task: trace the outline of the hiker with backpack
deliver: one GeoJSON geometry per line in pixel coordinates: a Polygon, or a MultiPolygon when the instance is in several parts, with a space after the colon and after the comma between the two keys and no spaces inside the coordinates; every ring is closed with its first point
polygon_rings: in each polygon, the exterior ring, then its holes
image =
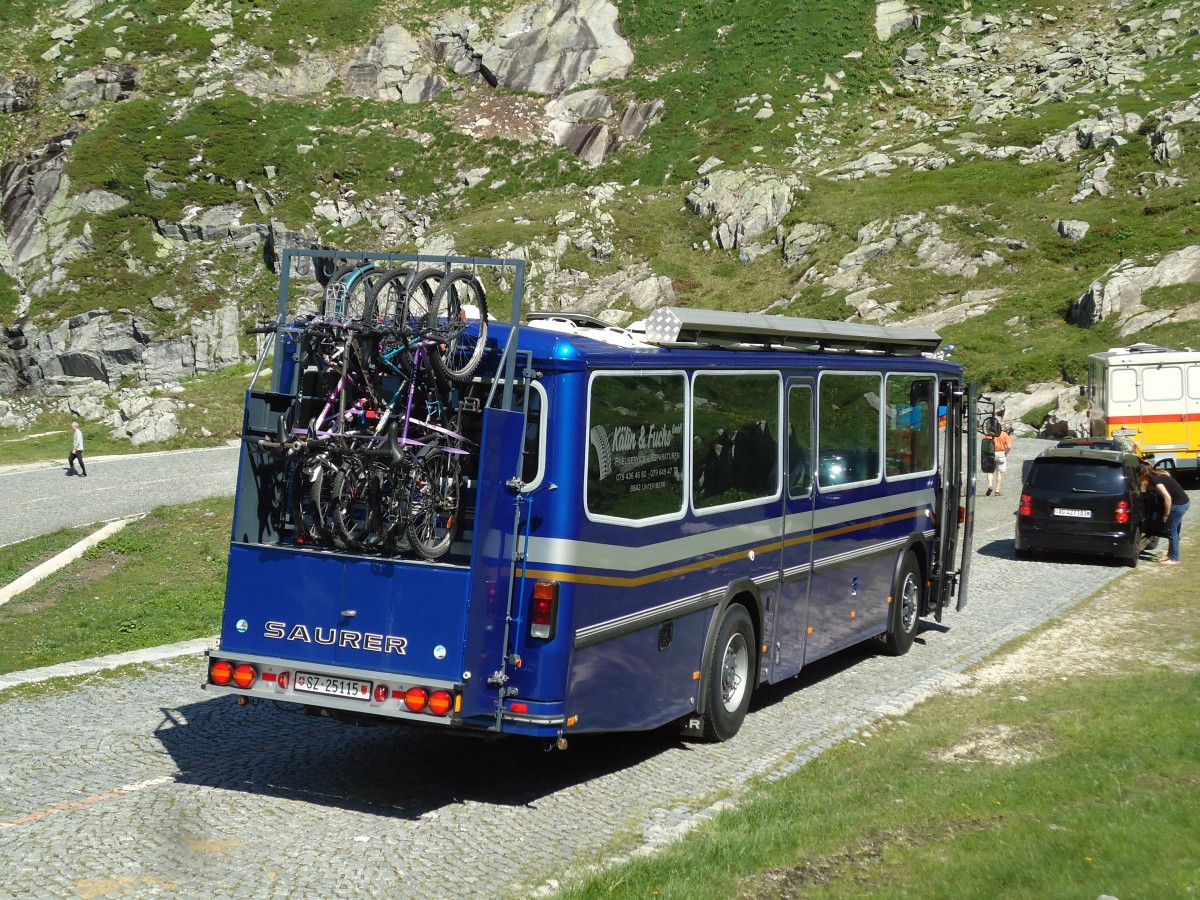
{"type": "Polygon", "coordinates": [[[991,435],[984,431],[981,443],[981,469],[987,476],[988,485],[985,496],[1000,496],[1004,472],[1006,471],[1006,458],[1012,447],[1012,441],[1008,432],[1000,427],[995,435],[991,435]]]}

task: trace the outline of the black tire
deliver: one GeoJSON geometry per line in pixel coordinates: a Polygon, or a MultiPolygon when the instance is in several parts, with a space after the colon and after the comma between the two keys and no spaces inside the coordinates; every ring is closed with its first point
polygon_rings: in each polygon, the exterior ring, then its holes
{"type": "Polygon", "coordinates": [[[393,552],[403,554],[411,551],[412,547],[407,534],[413,500],[413,484],[410,469],[403,464],[377,465],[373,472],[373,500],[377,535],[384,547],[393,552]]]}
{"type": "Polygon", "coordinates": [[[289,481],[289,504],[292,523],[295,529],[295,538],[298,543],[309,545],[322,543],[322,537],[317,521],[311,493],[311,481],[312,469],[308,460],[297,460],[293,467],[289,481]]]}
{"type": "Polygon", "coordinates": [[[440,267],[418,271],[407,288],[404,314],[401,323],[406,333],[413,334],[423,329],[432,309],[434,298],[446,276],[446,271],[440,267]]]}
{"type": "Polygon", "coordinates": [[[314,461],[314,467],[311,472],[310,494],[315,524],[322,542],[338,549],[347,549],[347,544],[335,525],[333,514],[333,487],[337,472],[337,465],[330,459],[318,456],[314,461]]]}
{"type": "Polygon", "coordinates": [[[1131,557],[1127,557],[1122,559],[1123,564],[1127,567],[1134,568],[1138,566],[1141,550],[1141,531],[1135,529],[1132,538],[1131,544],[1133,552],[1131,557]]]}
{"type": "Polygon", "coordinates": [[[482,285],[472,272],[458,272],[443,280],[433,300],[426,323],[425,334],[439,345],[431,353],[431,365],[438,374],[451,381],[462,383],[467,382],[478,366],[486,347],[487,331],[487,314],[486,299],[482,285]],[[477,328],[472,328],[465,311],[468,305],[475,306],[479,314],[477,328]]]}
{"type": "Polygon", "coordinates": [[[387,325],[401,326],[405,321],[408,286],[414,275],[414,270],[407,268],[389,270],[376,281],[372,287],[372,294],[370,302],[375,317],[387,325]]]}
{"type": "Polygon", "coordinates": [[[705,712],[703,716],[705,738],[714,741],[728,741],[739,731],[747,713],[756,677],[756,642],[752,620],[745,607],[739,604],[731,604],[724,612],[708,664],[705,712]]]}
{"type": "Polygon", "coordinates": [[[438,559],[449,551],[458,521],[458,512],[461,495],[460,463],[459,456],[436,446],[423,450],[413,475],[413,501],[408,528],[408,537],[413,549],[422,557],[431,561],[438,559]]]}
{"type": "Polygon", "coordinates": [[[901,656],[908,652],[913,643],[919,627],[920,615],[923,604],[924,584],[921,578],[919,565],[914,555],[909,551],[905,556],[893,587],[890,605],[888,631],[881,637],[885,653],[894,656],[901,656]]]}
{"type": "Polygon", "coordinates": [[[371,474],[367,467],[355,457],[346,457],[333,482],[331,505],[333,524],[347,545],[357,549],[365,549],[376,528],[371,509],[371,474]]]}

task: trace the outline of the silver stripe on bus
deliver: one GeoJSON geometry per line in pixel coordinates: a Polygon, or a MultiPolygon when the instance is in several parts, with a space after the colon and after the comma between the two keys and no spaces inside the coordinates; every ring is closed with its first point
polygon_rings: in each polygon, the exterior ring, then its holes
{"type": "MultiPolygon", "coordinates": [[[[643,546],[630,546],[556,538],[530,537],[526,561],[531,566],[552,565],[606,570],[616,573],[628,573],[669,566],[706,555],[727,551],[733,546],[771,543],[780,540],[781,519],[777,517],[750,524],[738,525],[643,546]]],[[[837,506],[812,513],[790,514],[784,521],[788,528],[786,538],[806,530],[811,517],[814,529],[830,527],[850,521],[911,511],[919,514],[923,508],[930,510],[935,497],[932,489],[928,489],[837,506]]]]}

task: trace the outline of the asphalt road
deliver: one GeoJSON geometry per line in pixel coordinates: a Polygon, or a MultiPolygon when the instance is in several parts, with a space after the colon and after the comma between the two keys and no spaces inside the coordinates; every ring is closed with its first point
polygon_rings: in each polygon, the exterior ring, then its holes
{"type": "MultiPolygon", "coordinates": [[[[757,693],[742,731],[725,745],[685,743],[669,732],[572,738],[569,750],[547,754],[530,742],[463,739],[430,730],[353,727],[305,716],[298,709],[212,697],[200,690],[204,667],[200,656],[184,657],[32,693],[0,694],[0,897],[477,898],[536,896],[622,847],[644,853],[675,839],[757,781],[795,771],[840,740],[870,741],[872,722],[897,715],[949,685],[961,684],[962,672],[1004,643],[1061,614],[1124,571],[1120,565],[1069,558],[1016,561],[1011,548],[1020,465],[1048,442],[1017,441],[1003,497],[979,499],[970,606],[962,613],[948,612],[941,624],[927,620],[911,652],[897,660],[854,647],[806,669],[795,680],[757,693]]],[[[184,476],[177,461],[166,459],[155,477],[138,468],[150,481],[184,476]]],[[[60,476],[59,491],[94,488],[60,476]]],[[[55,493],[56,503],[70,505],[72,495],[55,493]]]]}
{"type": "Polygon", "coordinates": [[[147,512],[159,506],[190,502],[211,497],[228,496],[234,494],[239,446],[224,446],[210,449],[85,458],[89,477],[68,477],[66,463],[0,466],[0,546],[67,527],[103,522],[147,512]]]}

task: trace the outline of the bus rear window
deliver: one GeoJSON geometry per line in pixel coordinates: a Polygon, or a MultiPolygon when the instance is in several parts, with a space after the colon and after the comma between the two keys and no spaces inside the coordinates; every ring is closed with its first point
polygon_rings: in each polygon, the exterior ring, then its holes
{"type": "Polygon", "coordinates": [[[687,379],[681,374],[599,374],[593,377],[590,387],[588,431],[589,445],[586,478],[585,508],[592,517],[631,520],[645,520],[680,514],[684,509],[683,444],[687,379]]]}

